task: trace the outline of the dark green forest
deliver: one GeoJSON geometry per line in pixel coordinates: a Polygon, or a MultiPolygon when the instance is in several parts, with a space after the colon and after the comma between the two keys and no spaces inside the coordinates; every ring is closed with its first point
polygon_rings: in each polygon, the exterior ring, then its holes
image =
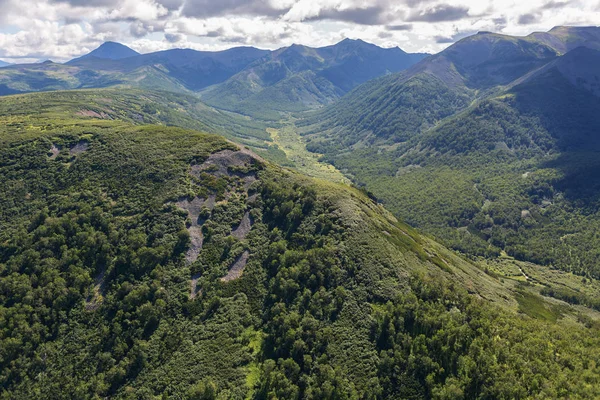
{"type": "Polygon", "coordinates": [[[276,166],[218,136],[158,125],[132,125],[127,116],[110,120],[78,115],[72,106],[43,115],[38,109],[51,109],[31,96],[0,99],[4,129],[0,135],[0,377],[2,398],[183,398],[328,399],[589,398],[600,397],[600,337],[595,319],[579,309],[545,300],[528,286],[509,283],[443,247],[400,222],[358,188],[314,180],[276,166]]]}
{"type": "MultiPolygon", "coordinates": [[[[426,86],[417,86],[410,80],[400,85],[401,90],[414,90],[431,99],[430,103],[420,101],[415,108],[411,99],[393,94],[401,106],[386,106],[378,112],[381,96],[366,97],[372,100],[373,117],[365,118],[371,125],[361,126],[351,122],[352,130],[342,127],[349,115],[334,113],[339,108],[333,107],[300,121],[299,127],[306,136],[308,150],[323,154],[322,158],[350,176],[357,185],[365,186],[399,218],[439,239],[453,249],[472,256],[496,257],[504,252],[518,259],[556,268],[586,277],[599,278],[597,241],[599,226],[598,140],[600,99],[592,93],[574,85],[556,68],[549,68],[502,93],[477,101],[462,111],[444,118],[438,117],[434,125],[415,126],[401,122],[408,106],[423,117],[439,101],[426,86]],[[388,128],[396,135],[389,137],[388,128]]],[[[361,87],[344,101],[365,101],[358,91],[370,89],[361,87]]],[[[453,110],[450,106],[442,102],[442,110],[453,110]]],[[[392,86],[374,85],[379,91],[392,86]]]]}

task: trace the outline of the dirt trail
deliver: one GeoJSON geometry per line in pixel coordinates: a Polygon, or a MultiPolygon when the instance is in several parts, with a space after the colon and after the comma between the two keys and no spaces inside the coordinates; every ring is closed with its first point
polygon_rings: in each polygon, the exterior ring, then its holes
{"type": "Polygon", "coordinates": [[[197,286],[198,281],[201,275],[200,273],[197,273],[191,276],[191,284],[190,299],[194,299],[197,295],[202,293],[202,290],[198,291],[197,286]]]}
{"type": "Polygon", "coordinates": [[[235,279],[239,278],[241,276],[246,265],[250,254],[248,250],[245,250],[241,255],[237,257],[235,261],[229,270],[226,276],[221,278],[221,281],[228,282],[235,279]]]}
{"type": "Polygon", "coordinates": [[[246,211],[238,227],[233,230],[231,235],[241,240],[243,240],[247,235],[250,231],[252,227],[252,222],[248,211],[246,211]]]}
{"type": "Polygon", "coordinates": [[[524,272],[520,266],[518,266],[518,268],[520,272],[524,277],[528,282],[530,279],[530,277],[524,272]]]}
{"type": "Polygon", "coordinates": [[[106,271],[104,268],[100,273],[94,280],[95,283],[91,293],[86,300],[85,308],[89,311],[93,311],[99,308],[103,301],[103,294],[105,290],[105,277],[106,271]]]}

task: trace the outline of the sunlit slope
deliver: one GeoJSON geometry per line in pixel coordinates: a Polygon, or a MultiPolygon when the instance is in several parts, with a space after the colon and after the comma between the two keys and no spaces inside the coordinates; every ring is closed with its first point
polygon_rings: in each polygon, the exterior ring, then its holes
{"type": "MultiPolygon", "coordinates": [[[[598,396],[598,334],[588,313],[536,295],[537,287],[505,279],[458,256],[399,221],[358,189],[308,178],[283,169],[218,136],[178,128],[152,125],[138,126],[124,120],[72,117],[69,101],[45,104],[36,96],[19,97],[21,107],[13,107],[10,98],[0,99],[6,124],[0,134],[0,318],[2,398],[150,398],[158,396],[248,398],[361,398],[504,397],[587,398],[598,396]]],[[[83,106],[101,115],[92,102],[83,106]]]]}

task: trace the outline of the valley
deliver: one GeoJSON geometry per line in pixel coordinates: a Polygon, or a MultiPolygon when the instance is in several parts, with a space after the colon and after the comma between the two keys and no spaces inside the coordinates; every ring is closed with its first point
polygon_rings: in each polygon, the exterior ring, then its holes
{"type": "Polygon", "coordinates": [[[346,177],[332,165],[319,161],[320,155],[308,151],[301,137],[297,132],[294,123],[290,121],[287,122],[283,121],[279,129],[267,128],[267,132],[269,133],[274,144],[278,146],[285,154],[290,166],[302,173],[309,176],[334,182],[351,183],[346,177]]]}
{"type": "Polygon", "coordinates": [[[1,67],[0,73],[0,219],[0,399],[40,398],[199,399],[583,399],[600,397],[600,215],[599,146],[600,28],[559,27],[521,37],[482,32],[465,37],[436,55],[412,53],[349,39],[324,48],[294,45],[271,51],[244,46],[216,52],[177,49],[141,54],[114,41],[64,64],[51,62],[1,67]]]}
{"type": "MultiPolygon", "coordinates": [[[[503,251],[522,260],[552,266],[588,277],[594,276],[598,258],[592,244],[597,228],[596,186],[597,166],[597,111],[600,104],[594,90],[596,77],[587,71],[597,63],[598,28],[570,28],[569,47],[549,47],[536,33],[520,39],[484,33],[464,39],[408,71],[365,84],[336,104],[306,118],[299,130],[306,138],[308,149],[323,154],[323,159],[349,174],[357,184],[363,184],[400,218],[438,237],[448,245],[466,254],[497,256],[503,251]],[[476,46],[482,51],[481,64],[471,64],[458,57],[476,46]],[[511,70],[513,56],[520,57],[522,70],[511,70]],[[491,65],[505,72],[492,74],[485,70],[491,65]],[[438,93],[430,102],[419,100],[419,96],[431,97],[431,91],[438,93]],[[447,62],[457,63],[451,69],[447,62]]],[[[568,28],[556,28],[543,37],[563,38],[568,28]]]]}

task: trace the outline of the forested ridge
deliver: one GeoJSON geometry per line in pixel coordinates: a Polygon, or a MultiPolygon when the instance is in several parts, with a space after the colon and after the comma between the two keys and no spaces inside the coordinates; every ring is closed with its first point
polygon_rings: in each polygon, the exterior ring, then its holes
{"type": "MultiPolygon", "coordinates": [[[[598,220],[598,179],[599,121],[597,28],[557,27],[545,35],[534,34],[524,37],[514,37],[483,32],[460,41],[405,72],[375,80],[359,87],[336,104],[300,118],[295,125],[305,138],[308,150],[322,154],[322,160],[334,165],[359,185],[370,191],[398,217],[421,230],[435,236],[446,245],[472,258],[485,257],[492,259],[503,255],[595,279],[599,279],[597,242],[598,220]]],[[[576,303],[577,294],[565,295],[559,287],[546,292],[576,303]]],[[[595,304],[589,298],[585,304],[595,304]]]]}
{"type": "Polygon", "coordinates": [[[542,298],[528,283],[514,284],[457,255],[400,222],[359,189],[312,179],[276,166],[218,136],[162,125],[132,125],[127,115],[111,120],[80,114],[70,106],[44,115],[42,101],[11,109],[11,97],[2,99],[4,130],[0,132],[0,370],[1,398],[258,398],[374,398],[593,398],[600,395],[598,327],[593,313],[542,298]]]}

